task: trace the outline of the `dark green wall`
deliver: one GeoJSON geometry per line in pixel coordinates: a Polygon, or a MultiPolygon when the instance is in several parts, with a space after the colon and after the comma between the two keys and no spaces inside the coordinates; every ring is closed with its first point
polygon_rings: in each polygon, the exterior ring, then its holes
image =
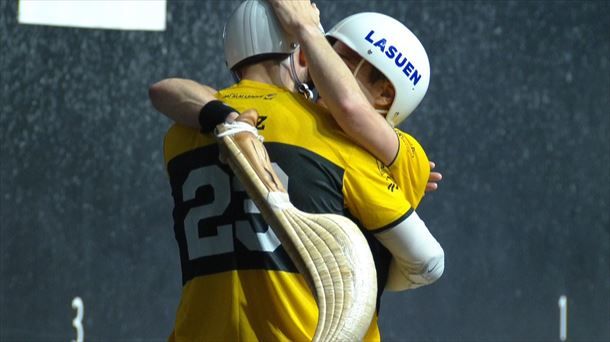
{"type": "MultiPolygon", "coordinates": [[[[558,297],[567,294],[569,307],[569,337],[574,341],[610,340],[610,67],[610,6],[604,1],[354,1],[317,1],[326,29],[346,15],[364,10],[388,13],[410,26],[428,50],[433,75],[428,94],[416,112],[401,127],[418,137],[445,177],[440,190],[425,199],[419,211],[446,251],[446,272],[438,283],[415,291],[385,295],[381,310],[381,328],[388,341],[558,341],[558,297]]],[[[85,338],[92,340],[164,340],[170,332],[180,290],[179,260],[171,224],[171,200],[162,159],[162,140],[169,121],[153,110],[147,99],[147,86],[170,75],[191,78],[223,88],[232,82],[224,67],[221,35],[223,22],[237,1],[169,1],[166,32],[133,32],[17,25],[17,0],[0,1],[0,26],[1,258],[0,341],[67,340],[74,338],[72,298],[79,295],[85,303],[85,338]]]]}

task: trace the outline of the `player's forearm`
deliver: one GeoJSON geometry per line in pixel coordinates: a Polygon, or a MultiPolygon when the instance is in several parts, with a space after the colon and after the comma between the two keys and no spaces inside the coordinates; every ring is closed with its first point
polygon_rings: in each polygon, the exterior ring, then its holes
{"type": "Polygon", "coordinates": [[[424,223],[419,217],[416,212],[412,212],[410,216],[395,226],[380,233],[375,234],[376,239],[384,245],[391,253],[393,257],[390,267],[386,289],[393,291],[400,291],[415,288],[433,283],[441,277],[444,271],[444,251],[438,242],[432,235],[424,223]]]}
{"type": "Polygon", "coordinates": [[[358,84],[349,69],[329,44],[323,34],[313,29],[299,31],[298,38],[301,44],[307,60],[310,74],[327,107],[342,129],[355,141],[362,146],[387,165],[395,158],[398,147],[398,141],[394,132],[382,116],[377,113],[362,92],[358,84]]]}
{"type": "Polygon", "coordinates": [[[149,89],[149,97],[154,108],[171,119],[176,122],[196,129],[200,129],[198,117],[202,107],[207,103],[216,99],[214,95],[216,92],[214,89],[190,80],[173,78],[163,80],[152,85],[149,89]]]}
{"type": "Polygon", "coordinates": [[[336,53],[318,28],[304,28],[299,31],[298,38],[306,57],[310,74],[317,88],[324,99],[325,103],[338,119],[342,121],[347,121],[352,113],[348,111],[352,106],[373,109],[368,101],[361,91],[351,72],[340,57],[336,53]]]}

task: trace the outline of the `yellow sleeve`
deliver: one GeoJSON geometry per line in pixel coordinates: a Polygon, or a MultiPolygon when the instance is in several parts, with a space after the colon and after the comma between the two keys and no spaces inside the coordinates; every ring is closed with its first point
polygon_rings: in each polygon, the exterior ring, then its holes
{"type": "Polygon", "coordinates": [[[368,153],[353,153],[344,175],[344,190],[345,205],[352,215],[356,218],[369,230],[378,230],[394,224],[400,221],[410,214],[412,207],[401,190],[397,185],[387,168],[368,153]]]}
{"type": "Polygon", "coordinates": [[[408,134],[397,129],[396,133],[399,139],[399,150],[396,158],[389,167],[389,171],[406,198],[413,208],[417,208],[425,193],[425,189],[430,175],[430,167],[428,158],[424,150],[417,140],[408,134]]]}

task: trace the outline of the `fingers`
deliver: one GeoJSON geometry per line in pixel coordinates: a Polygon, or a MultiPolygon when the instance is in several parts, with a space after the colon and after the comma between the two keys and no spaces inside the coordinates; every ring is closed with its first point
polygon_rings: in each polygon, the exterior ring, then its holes
{"type": "Polygon", "coordinates": [[[438,184],[433,182],[428,182],[426,186],[425,192],[432,192],[437,190],[438,188],[438,184]]]}
{"type": "Polygon", "coordinates": [[[239,116],[239,114],[235,112],[231,112],[227,117],[225,120],[225,122],[229,122],[230,123],[235,121],[239,116]]]}
{"type": "Polygon", "coordinates": [[[316,4],[312,2],[311,4],[314,9],[314,13],[316,13],[319,18],[320,12],[320,10],[318,9],[316,4]]]}
{"type": "MultiPolygon", "coordinates": [[[[438,182],[442,180],[443,176],[440,172],[437,172],[431,171],[429,177],[428,182],[426,186],[425,192],[429,192],[436,191],[438,188],[438,182]]],[[[436,166],[435,162],[430,161],[430,169],[433,170],[436,166]]]]}
{"type": "Polygon", "coordinates": [[[439,172],[434,172],[432,171],[436,166],[435,162],[431,161],[429,161],[430,167],[431,172],[429,178],[430,181],[438,181],[442,180],[442,174],[439,172]]]}
{"type": "Polygon", "coordinates": [[[304,0],[294,1],[296,0],[269,0],[280,23],[284,28],[287,31],[292,34],[296,34],[305,29],[314,27],[317,28],[320,22],[320,12],[316,5],[304,0]]]}
{"type": "Polygon", "coordinates": [[[429,177],[429,181],[432,181],[437,182],[441,180],[442,180],[442,174],[438,172],[431,172],[429,177]]]}
{"type": "Polygon", "coordinates": [[[235,120],[239,121],[244,122],[254,127],[256,127],[257,122],[258,118],[258,112],[254,109],[249,109],[240,114],[239,117],[235,120]]]}

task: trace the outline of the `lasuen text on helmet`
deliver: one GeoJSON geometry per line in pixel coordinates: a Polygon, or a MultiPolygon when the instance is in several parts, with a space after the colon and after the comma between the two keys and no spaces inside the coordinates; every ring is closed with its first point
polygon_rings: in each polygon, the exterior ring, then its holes
{"type": "Polygon", "coordinates": [[[389,45],[387,41],[385,38],[377,39],[372,38],[376,31],[371,30],[364,39],[375,47],[380,49],[380,51],[384,53],[387,58],[394,60],[395,65],[399,68],[402,68],[402,72],[412,81],[414,86],[418,83],[422,76],[417,69],[411,62],[407,60],[407,56],[400,51],[394,45],[389,45]],[[386,51],[386,45],[390,46],[388,47],[386,51]]]}

